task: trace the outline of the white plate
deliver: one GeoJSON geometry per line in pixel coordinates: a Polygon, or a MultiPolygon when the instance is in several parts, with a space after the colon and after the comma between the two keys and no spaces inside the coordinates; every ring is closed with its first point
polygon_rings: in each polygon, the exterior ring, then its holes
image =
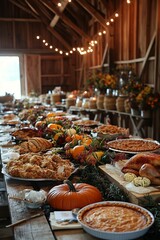
{"type": "Polygon", "coordinates": [[[20,155],[19,153],[15,152],[7,152],[9,153],[5,153],[3,154],[2,152],[2,156],[0,157],[2,157],[2,161],[3,163],[7,163],[9,160],[14,159],[18,159],[20,155]]]}
{"type": "Polygon", "coordinates": [[[52,179],[41,178],[39,179],[34,179],[26,178],[14,177],[7,173],[6,168],[7,167],[3,166],[2,171],[3,174],[8,177],[16,180],[27,181],[37,181],[35,182],[40,181],[62,181],[64,180],[52,179]]]}

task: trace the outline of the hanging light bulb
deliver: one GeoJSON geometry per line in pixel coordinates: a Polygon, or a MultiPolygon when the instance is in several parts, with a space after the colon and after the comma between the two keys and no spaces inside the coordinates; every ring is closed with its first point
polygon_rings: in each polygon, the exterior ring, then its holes
{"type": "Polygon", "coordinates": [[[59,7],[61,7],[62,5],[59,1],[57,5],[59,7]]]}

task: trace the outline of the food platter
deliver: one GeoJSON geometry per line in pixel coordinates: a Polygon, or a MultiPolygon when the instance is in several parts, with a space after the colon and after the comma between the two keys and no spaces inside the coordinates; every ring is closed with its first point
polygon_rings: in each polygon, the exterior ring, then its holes
{"type": "Polygon", "coordinates": [[[129,139],[120,139],[111,141],[107,143],[110,150],[112,150],[118,152],[126,152],[131,154],[135,154],[141,152],[154,152],[159,150],[160,148],[160,143],[158,141],[145,139],[131,138],[129,139]]]}
{"type": "Polygon", "coordinates": [[[3,166],[2,171],[3,174],[8,177],[15,180],[26,181],[40,182],[43,181],[62,181],[64,180],[54,179],[40,178],[39,179],[37,178],[33,179],[29,178],[23,178],[11,176],[12,175],[8,174],[5,166],[3,166]]]}
{"type": "Polygon", "coordinates": [[[92,127],[100,125],[100,122],[99,121],[91,120],[76,120],[78,121],[74,121],[74,125],[86,127],[92,127]]]}

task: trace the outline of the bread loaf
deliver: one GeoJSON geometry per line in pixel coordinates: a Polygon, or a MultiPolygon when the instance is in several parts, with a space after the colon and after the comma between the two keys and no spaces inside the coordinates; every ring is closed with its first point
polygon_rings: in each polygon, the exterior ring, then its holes
{"type": "Polygon", "coordinates": [[[11,135],[17,139],[18,140],[28,140],[30,138],[35,137],[39,137],[39,133],[38,130],[30,128],[22,128],[20,129],[19,129],[11,133],[11,135]]]}
{"type": "Polygon", "coordinates": [[[19,150],[21,154],[24,153],[33,152],[35,153],[49,149],[52,147],[52,143],[48,140],[43,138],[37,137],[33,137],[35,138],[32,138],[27,141],[20,144],[20,150],[19,150]]]}

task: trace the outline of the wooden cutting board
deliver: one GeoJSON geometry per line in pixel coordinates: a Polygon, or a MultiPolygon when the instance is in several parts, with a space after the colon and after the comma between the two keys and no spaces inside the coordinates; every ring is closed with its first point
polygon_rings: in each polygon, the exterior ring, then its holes
{"type": "Polygon", "coordinates": [[[159,199],[160,201],[160,186],[156,186],[156,187],[151,186],[146,188],[142,187],[135,187],[131,188],[131,187],[125,180],[124,182],[123,174],[119,168],[117,168],[110,164],[105,164],[107,165],[103,165],[99,166],[100,170],[104,173],[111,182],[114,183],[127,194],[129,198],[132,203],[141,205],[142,203],[142,201],[144,201],[146,196],[150,196],[155,200],[157,201],[159,199]]]}

